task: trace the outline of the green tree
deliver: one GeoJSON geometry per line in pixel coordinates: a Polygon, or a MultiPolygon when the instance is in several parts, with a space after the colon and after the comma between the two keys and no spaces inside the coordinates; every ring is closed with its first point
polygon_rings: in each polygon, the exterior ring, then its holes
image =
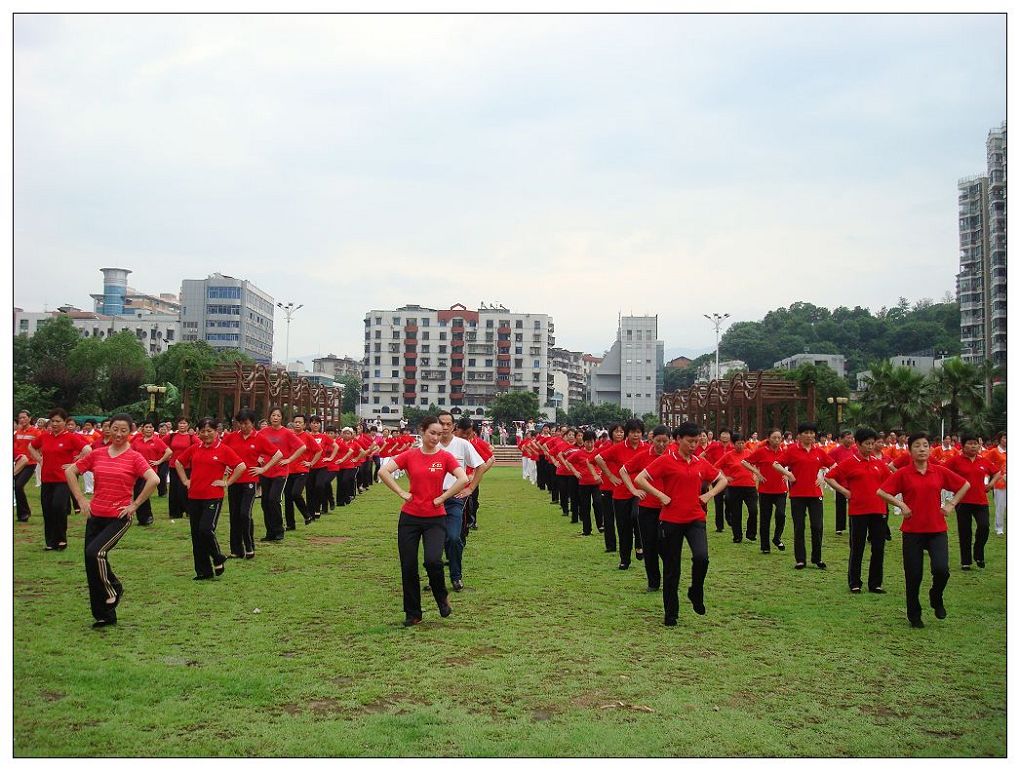
{"type": "Polygon", "coordinates": [[[496,395],[488,411],[489,416],[497,423],[502,423],[508,426],[515,420],[523,421],[532,420],[537,420],[541,417],[540,406],[538,395],[530,391],[513,391],[496,395]]]}
{"type": "Polygon", "coordinates": [[[560,422],[575,426],[607,426],[616,422],[623,422],[634,415],[629,409],[610,403],[602,403],[598,404],[586,403],[572,404],[566,415],[566,419],[560,422]]]}
{"type": "MultiPolygon", "coordinates": [[[[817,366],[811,363],[802,365],[793,371],[783,371],[784,376],[800,383],[802,393],[806,394],[809,385],[814,385],[815,393],[815,410],[816,422],[820,431],[829,431],[834,433],[839,430],[837,405],[828,403],[827,398],[849,397],[850,390],[846,379],[827,366],[817,366]]],[[[847,415],[844,407],[844,425],[847,421],[847,415]]]]}
{"type": "Polygon", "coordinates": [[[874,425],[886,428],[896,428],[908,431],[931,427],[936,399],[933,395],[930,380],[906,367],[893,367],[887,360],[872,365],[867,389],[862,398],[866,418],[874,425]]]}
{"type": "Polygon", "coordinates": [[[958,358],[943,360],[942,367],[932,370],[929,376],[931,392],[951,433],[956,434],[960,428],[961,415],[977,416],[984,407],[984,379],[979,368],[958,358]]]}
{"type": "Polygon", "coordinates": [[[343,375],[335,381],[344,386],[342,408],[344,412],[355,412],[361,396],[362,388],[362,384],[361,379],[353,375],[343,375]]]}

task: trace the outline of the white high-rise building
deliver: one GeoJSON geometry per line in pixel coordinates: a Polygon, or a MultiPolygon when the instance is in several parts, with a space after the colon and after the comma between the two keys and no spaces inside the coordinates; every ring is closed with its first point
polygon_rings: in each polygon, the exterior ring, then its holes
{"type": "Polygon", "coordinates": [[[546,314],[515,313],[504,307],[484,305],[476,311],[457,304],[443,311],[412,304],[391,310],[372,310],[365,314],[365,340],[360,417],[393,421],[401,419],[405,405],[423,409],[433,404],[456,415],[481,417],[498,393],[527,390],[537,394],[541,408],[555,416],[554,391],[549,363],[549,347],[555,343],[553,320],[546,314]]]}
{"type": "Polygon", "coordinates": [[[182,340],[187,341],[206,340],[213,348],[239,350],[268,365],[272,361],[274,308],[273,298],[246,280],[215,273],[206,279],[182,281],[181,296],[181,312],[182,340]]]}
{"type": "Polygon", "coordinates": [[[630,410],[636,416],[658,412],[658,401],[663,389],[664,343],[658,339],[657,326],[657,316],[628,316],[620,318],[617,339],[602,361],[591,373],[591,394],[593,404],[612,403],[630,410]]]}

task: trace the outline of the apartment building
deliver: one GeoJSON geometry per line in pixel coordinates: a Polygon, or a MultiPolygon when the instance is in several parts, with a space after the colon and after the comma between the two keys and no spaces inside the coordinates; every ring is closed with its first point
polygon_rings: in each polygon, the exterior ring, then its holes
{"type": "Polygon", "coordinates": [[[258,362],[268,364],[272,361],[274,318],[274,302],[272,297],[247,280],[215,273],[204,279],[182,281],[181,295],[181,314],[182,336],[185,341],[205,340],[213,348],[239,350],[253,357],[258,362]]]}

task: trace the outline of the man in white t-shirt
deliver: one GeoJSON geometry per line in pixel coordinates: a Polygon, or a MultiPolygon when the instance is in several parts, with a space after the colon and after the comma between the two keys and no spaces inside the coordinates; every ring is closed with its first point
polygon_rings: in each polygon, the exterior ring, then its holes
{"type": "MultiPolygon", "coordinates": [[[[465,496],[463,492],[445,501],[446,515],[445,519],[446,531],[445,551],[449,567],[451,583],[455,591],[463,590],[462,571],[462,559],[464,544],[462,538],[462,530],[465,496]]],[[[467,441],[453,434],[454,420],[451,413],[444,411],[437,414],[442,431],[440,448],[452,454],[463,469],[478,468],[485,463],[473,446],[467,441]]],[[[453,475],[448,473],[443,481],[443,491],[448,490],[457,480],[453,475]]]]}

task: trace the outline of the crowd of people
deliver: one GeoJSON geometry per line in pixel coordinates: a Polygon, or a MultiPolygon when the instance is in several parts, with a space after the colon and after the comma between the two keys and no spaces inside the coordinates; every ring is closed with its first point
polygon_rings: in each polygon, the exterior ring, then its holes
{"type": "MultiPolygon", "coordinates": [[[[228,558],[251,560],[256,556],[254,501],[260,501],[265,532],[260,542],[278,542],[297,527],[296,510],[307,527],[336,508],[349,506],[377,480],[380,467],[391,457],[402,457],[417,441],[408,429],[323,426],[320,417],[297,414],[285,426],[282,409],[273,408],[264,420],[249,409],[241,409],[230,423],[205,417],[193,425],[183,417],[175,423],[134,422],[129,414],[114,415],[97,423],[88,419],[79,426],[59,407],[34,422],[27,410],[19,411],[14,428],[14,474],[15,512],[18,522],[28,522],[33,513],[24,488],[34,478],[40,486],[45,551],[66,550],[68,521],[72,509],[85,515],[85,564],[96,629],[114,624],[123,588],[110,567],[108,555],[133,522],[146,527],[154,523],[149,497],[166,495],[171,520],[189,517],[196,581],[223,575],[228,558]],[[225,499],[229,514],[229,550],[224,553],[217,537],[217,525],[225,499]]],[[[469,500],[459,499],[461,515],[467,502],[468,526],[473,523],[478,500],[476,483],[469,500]]],[[[462,588],[462,575],[454,574],[451,559],[451,579],[462,588]]],[[[453,544],[447,544],[448,554],[458,551],[453,544]]]]}
{"type": "MultiPolygon", "coordinates": [[[[729,528],[733,543],[757,543],[762,554],[783,550],[787,503],[793,523],[794,569],[823,569],[823,495],[828,489],[835,495],[836,535],[848,532],[847,580],[850,593],[884,594],[884,549],[892,534],[888,524],[890,507],[899,511],[908,621],[923,627],[919,594],[926,552],[933,578],[928,600],[937,618],[945,618],[944,591],[950,574],[946,518],[956,511],[961,569],[985,568],[985,548],[990,532],[989,491],[995,496],[995,533],[1004,533],[1006,506],[1006,433],[987,443],[968,433],[932,443],[924,432],[881,434],[867,428],[821,436],[812,423],[802,423],[795,434],[774,428],[762,439],[722,429],[717,437],[691,423],[650,429],[634,419],[602,430],[548,425],[522,428],[517,436],[525,479],[550,494],[550,502],[581,526],[580,537],[602,533],[606,553],[617,554],[619,570],[629,570],[632,557],[643,562],[648,591],[662,593],[665,625],[676,625],[683,542],[691,550],[691,578],[687,596],[695,613],[706,613],[704,587],[709,565],[709,507],[717,534],[729,528]],[[871,546],[866,584],[862,577],[863,557],[871,546]]],[[[264,542],[280,541],[297,526],[296,511],[307,527],[337,507],[349,506],[377,480],[402,498],[397,530],[405,626],[418,625],[423,617],[418,557],[422,548],[428,585],[442,618],[452,614],[444,566],[454,592],[464,589],[464,551],[470,531],[477,528],[480,482],[496,459],[478,424],[445,411],[420,422],[420,442],[405,423],[398,429],[324,425],[318,416],[293,415],[287,424],[279,407],[260,420],[252,409],[241,409],[229,424],[212,418],[158,424],[121,415],[79,426],[59,407],[34,423],[28,411],[19,412],[14,429],[14,484],[16,519],[27,523],[32,513],[24,488],[33,478],[40,487],[45,550],[65,550],[71,508],[85,515],[85,563],[95,628],[113,625],[124,588],[111,569],[108,555],[135,519],[142,527],[152,525],[151,495],[167,496],[170,519],[189,518],[196,581],[224,575],[227,559],[251,560],[256,556],[255,501],[261,503],[264,542]],[[224,500],[229,512],[229,549],[221,550],[216,529],[224,500]],[[406,474],[410,490],[396,483],[406,474]]]]}
{"type": "Polygon", "coordinates": [[[947,435],[934,444],[925,432],[840,431],[838,439],[818,432],[814,423],[800,423],[796,434],[774,428],[762,439],[722,429],[717,437],[689,422],[672,430],[660,425],[647,432],[641,420],[634,419],[603,429],[548,425],[528,430],[520,442],[523,478],[550,494],[550,502],[581,527],[580,536],[592,536],[592,520],[603,536],[606,553],[618,554],[620,571],[630,569],[632,554],[644,564],[648,592],[662,592],[665,625],[677,624],[681,549],[685,540],[691,551],[690,605],[697,614],[705,614],[704,584],[708,569],[708,530],[710,502],[717,534],[729,527],[733,543],[757,543],[762,554],[786,550],[783,540],[788,500],[794,531],[794,569],[803,570],[809,563],[823,571],[823,491],[835,494],[836,535],[848,532],[847,581],[851,594],[863,592],[862,559],[870,544],[867,591],[884,595],[884,549],[890,539],[889,506],[899,510],[908,620],[913,627],[924,627],[919,595],[926,552],[933,578],[928,600],[937,618],[945,618],[944,591],[950,574],[946,518],[956,512],[961,569],[984,568],[989,528],[989,491],[994,495],[996,534],[1003,535],[1006,510],[1006,433],[1001,432],[988,442],[973,434],[947,435]]]}

